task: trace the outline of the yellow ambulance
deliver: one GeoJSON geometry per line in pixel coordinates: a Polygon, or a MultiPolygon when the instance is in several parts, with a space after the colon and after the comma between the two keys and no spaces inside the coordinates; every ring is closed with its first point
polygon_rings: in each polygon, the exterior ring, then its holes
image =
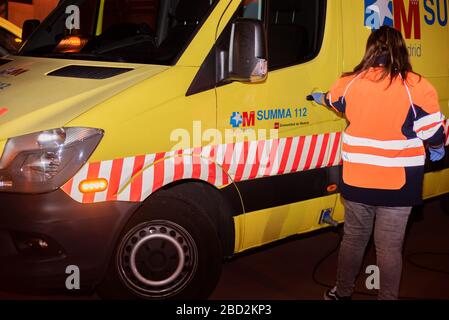
{"type": "MultiPolygon", "coordinates": [[[[31,31],[18,55],[0,59],[0,289],[17,291],[35,289],[40,293],[51,290],[73,293],[95,290],[104,298],[206,298],[218,282],[223,258],[290,236],[319,229],[344,220],[339,188],[341,166],[340,143],[346,121],[337,114],[305,99],[313,91],[326,91],[342,72],[351,70],[361,60],[367,38],[372,30],[386,24],[401,29],[406,38],[416,71],[427,77],[438,90],[442,111],[449,117],[449,36],[447,0],[149,0],[65,0],[36,28],[31,31]]],[[[428,166],[423,197],[428,198],[449,193],[449,160],[447,156],[437,167],[428,166]]]]}
{"type": "Polygon", "coordinates": [[[12,53],[16,53],[20,46],[22,41],[21,40],[22,32],[21,28],[18,27],[4,18],[0,17],[0,57],[12,53]]]}

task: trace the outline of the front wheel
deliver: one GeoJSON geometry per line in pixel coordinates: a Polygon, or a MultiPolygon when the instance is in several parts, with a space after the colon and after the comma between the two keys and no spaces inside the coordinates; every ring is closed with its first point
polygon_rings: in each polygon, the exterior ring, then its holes
{"type": "Polygon", "coordinates": [[[203,210],[192,202],[168,190],[158,193],[145,205],[141,209],[126,227],[118,244],[106,277],[98,291],[99,295],[103,298],[126,299],[199,299],[206,298],[212,293],[220,276],[223,256],[220,241],[215,228],[211,220],[203,210]]]}

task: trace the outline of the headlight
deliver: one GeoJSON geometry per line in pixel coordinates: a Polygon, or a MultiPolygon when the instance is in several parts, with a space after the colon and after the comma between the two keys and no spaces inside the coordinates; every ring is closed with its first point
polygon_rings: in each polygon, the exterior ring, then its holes
{"type": "Polygon", "coordinates": [[[104,131],[99,129],[74,127],[70,128],[60,128],[26,135],[8,139],[2,156],[0,160],[0,191],[27,193],[42,193],[51,191],[60,187],[76,174],[87,161],[103,137],[104,131]]]}

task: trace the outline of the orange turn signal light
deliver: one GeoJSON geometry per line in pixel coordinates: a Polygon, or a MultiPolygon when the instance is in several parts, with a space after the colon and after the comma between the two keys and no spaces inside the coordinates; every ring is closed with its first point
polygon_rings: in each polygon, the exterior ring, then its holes
{"type": "Polygon", "coordinates": [[[327,187],[327,192],[330,193],[334,192],[336,191],[338,187],[337,184],[332,184],[327,187]]]}
{"type": "Polygon", "coordinates": [[[0,108],[0,116],[2,116],[7,113],[8,113],[9,109],[8,111],[8,108],[0,108]]]}
{"type": "Polygon", "coordinates": [[[88,40],[87,39],[76,36],[70,36],[63,38],[59,43],[56,48],[56,52],[67,53],[79,53],[81,50],[86,44],[88,40]]]}
{"type": "Polygon", "coordinates": [[[90,193],[101,192],[106,190],[108,186],[108,182],[106,179],[102,178],[97,178],[99,179],[93,179],[83,180],[79,185],[79,189],[81,193],[90,193]]]}

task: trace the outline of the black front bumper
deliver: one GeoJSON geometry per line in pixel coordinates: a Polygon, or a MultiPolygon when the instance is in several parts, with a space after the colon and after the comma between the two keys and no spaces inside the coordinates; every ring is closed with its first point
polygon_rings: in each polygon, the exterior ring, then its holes
{"type": "Polygon", "coordinates": [[[60,190],[51,193],[38,195],[31,195],[0,193],[0,291],[27,292],[48,293],[46,292],[77,293],[66,288],[66,279],[71,275],[66,273],[67,267],[73,265],[78,267],[80,272],[81,292],[90,291],[102,280],[123,227],[140,204],[127,202],[107,202],[92,204],[80,204],[60,190]],[[35,245],[40,243],[46,243],[41,247],[35,245]]]}

